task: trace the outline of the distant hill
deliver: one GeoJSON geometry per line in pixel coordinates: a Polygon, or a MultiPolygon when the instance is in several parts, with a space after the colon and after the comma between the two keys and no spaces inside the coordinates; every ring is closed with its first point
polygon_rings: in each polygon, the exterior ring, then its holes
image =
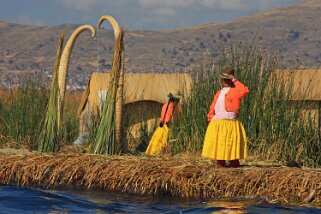
{"type": "MultiPolygon", "coordinates": [[[[208,54],[214,57],[219,54],[219,48],[222,44],[228,46],[233,43],[251,44],[257,33],[258,45],[267,50],[277,52],[281,65],[292,61],[299,60],[303,67],[319,67],[321,63],[321,0],[312,0],[303,3],[239,18],[229,22],[208,24],[173,30],[157,31],[127,31],[125,38],[126,72],[176,72],[181,70],[188,71],[193,65],[197,65],[208,54]]],[[[78,25],[61,25],[50,27],[42,27],[16,24],[0,21],[0,85],[8,86],[8,83],[17,83],[21,75],[34,73],[44,84],[48,85],[54,62],[56,41],[59,33],[64,32],[67,39],[71,33],[78,25]]],[[[82,33],[75,44],[70,63],[69,77],[69,84],[76,86],[82,86],[86,84],[92,71],[110,69],[113,50],[113,35],[109,26],[105,22],[106,30],[99,30],[97,40],[91,39],[89,31],[82,33]]]]}

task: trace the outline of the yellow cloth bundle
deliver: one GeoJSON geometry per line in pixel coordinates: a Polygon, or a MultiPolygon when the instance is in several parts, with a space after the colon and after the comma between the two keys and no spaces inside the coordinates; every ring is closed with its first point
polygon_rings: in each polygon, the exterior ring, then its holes
{"type": "Polygon", "coordinates": [[[247,157],[247,146],[246,133],[243,126],[241,122],[237,120],[212,120],[209,124],[205,136],[204,143],[203,147],[202,156],[213,159],[218,160],[228,160],[243,159],[247,157]]]}
{"type": "Polygon", "coordinates": [[[154,133],[150,141],[145,153],[151,155],[155,155],[159,154],[164,145],[166,145],[169,131],[169,129],[167,125],[162,126],[164,127],[158,127],[154,133]]]}

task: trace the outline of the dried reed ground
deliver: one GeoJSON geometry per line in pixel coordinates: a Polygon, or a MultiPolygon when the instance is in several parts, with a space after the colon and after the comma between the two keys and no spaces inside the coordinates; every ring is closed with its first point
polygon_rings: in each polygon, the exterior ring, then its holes
{"type": "Polygon", "coordinates": [[[16,154],[0,153],[0,184],[12,184],[27,187],[56,188],[87,188],[118,191],[130,193],[154,195],[166,195],[179,197],[213,199],[229,197],[247,197],[262,196],[271,201],[288,204],[321,204],[321,170],[315,169],[305,169],[282,167],[244,167],[236,169],[228,168],[216,168],[212,161],[190,156],[157,157],[133,156],[114,156],[79,154],[60,154],[52,155],[31,153],[27,154],[16,154]]]}

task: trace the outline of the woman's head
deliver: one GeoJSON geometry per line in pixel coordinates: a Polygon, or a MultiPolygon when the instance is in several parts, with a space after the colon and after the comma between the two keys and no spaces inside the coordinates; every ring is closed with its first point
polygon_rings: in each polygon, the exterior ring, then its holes
{"type": "Polygon", "coordinates": [[[180,102],[181,93],[180,92],[178,89],[173,89],[175,90],[170,90],[172,91],[168,94],[169,102],[173,102],[178,103],[180,102]]]}
{"type": "Polygon", "coordinates": [[[234,76],[234,69],[230,68],[226,67],[228,68],[224,68],[223,72],[220,74],[221,80],[221,84],[225,87],[234,87],[234,84],[231,79],[231,76],[234,76]]]}
{"type": "Polygon", "coordinates": [[[235,72],[234,69],[227,67],[225,67],[222,73],[230,75],[233,75],[233,77],[235,72]]]}

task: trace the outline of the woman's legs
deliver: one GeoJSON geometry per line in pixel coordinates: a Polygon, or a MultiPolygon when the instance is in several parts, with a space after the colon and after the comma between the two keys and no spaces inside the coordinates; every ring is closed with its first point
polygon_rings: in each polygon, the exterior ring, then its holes
{"type": "Polygon", "coordinates": [[[216,163],[218,166],[225,167],[225,160],[216,160],[216,163]]]}
{"type": "Polygon", "coordinates": [[[233,169],[234,168],[240,167],[239,159],[234,159],[236,160],[232,160],[230,161],[230,165],[233,169]]]}

